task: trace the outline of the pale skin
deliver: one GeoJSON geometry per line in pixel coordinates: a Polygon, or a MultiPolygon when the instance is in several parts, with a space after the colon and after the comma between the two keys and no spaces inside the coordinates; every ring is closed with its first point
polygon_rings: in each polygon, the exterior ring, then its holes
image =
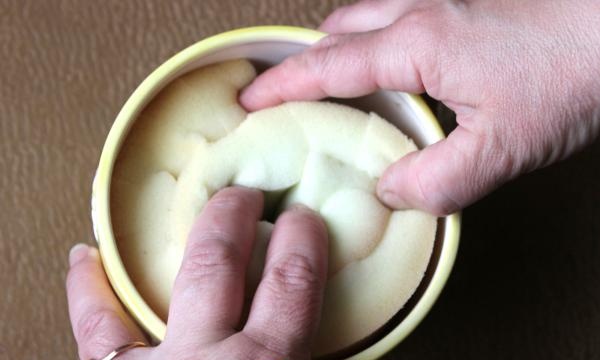
{"type": "Polygon", "coordinates": [[[316,100],[327,96],[354,97],[367,94],[381,88],[414,93],[426,92],[456,111],[458,126],[445,140],[402,158],[385,172],[377,185],[379,198],[392,208],[419,208],[438,215],[445,215],[466,207],[502,184],[524,173],[564,158],[593,141],[600,130],[600,2],[592,0],[515,1],[480,0],[474,1],[420,0],[366,0],[336,11],[324,21],[321,30],[332,34],[311,48],[262,74],[240,96],[241,103],[250,111],[293,100],[316,100]]]}
{"type": "MultiPolygon", "coordinates": [[[[250,111],[293,100],[314,100],[329,96],[354,98],[381,88],[416,93],[426,92],[456,111],[458,126],[447,139],[400,159],[383,174],[377,189],[380,199],[391,208],[418,208],[443,216],[467,206],[516,176],[562,159],[594,141],[600,132],[600,2],[594,0],[518,1],[365,0],[337,10],[325,20],[320,29],[331,34],[311,48],[260,75],[240,96],[240,102],[250,111]]],[[[262,213],[263,199],[259,192],[242,188],[228,188],[218,193],[206,205],[189,236],[184,259],[173,293],[165,341],[155,347],[139,348],[128,351],[118,359],[310,359],[310,344],[319,322],[327,264],[327,236],[325,226],[316,214],[302,207],[286,212],[277,221],[262,282],[254,298],[248,322],[240,327],[244,287],[243,280],[256,223],[262,213]]],[[[128,342],[145,339],[114,295],[103,271],[97,250],[83,245],[72,249],[67,287],[70,316],[81,359],[101,358],[114,349],[128,342]]]]}
{"type": "MultiPolygon", "coordinates": [[[[133,349],[118,357],[124,360],[142,359],[146,360],[173,359],[183,360],[210,359],[263,359],[267,360],[298,359],[310,359],[310,346],[318,325],[327,269],[327,231],[321,219],[310,209],[300,206],[286,211],[277,219],[269,246],[262,280],[255,294],[247,322],[241,326],[245,274],[257,224],[263,212],[263,197],[260,191],[235,187],[221,190],[207,203],[192,229],[186,247],[183,262],[175,282],[170,306],[166,337],[159,346],[133,349]]],[[[67,288],[70,316],[81,360],[100,359],[119,346],[134,341],[145,341],[143,335],[126,313],[113,293],[102,269],[97,249],[85,246],[76,246],[71,253],[67,288]]]]}

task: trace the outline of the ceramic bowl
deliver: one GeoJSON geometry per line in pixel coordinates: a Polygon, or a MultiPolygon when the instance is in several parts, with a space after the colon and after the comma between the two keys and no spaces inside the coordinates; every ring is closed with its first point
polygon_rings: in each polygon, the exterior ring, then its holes
{"type": "MultiPolygon", "coordinates": [[[[142,110],[164,86],[183,74],[202,66],[231,59],[244,58],[249,59],[260,69],[275,65],[291,55],[300,52],[327,35],[310,29],[278,26],[266,26],[233,30],[200,41],[177,54],[160,66],[146,78],[130,97],[118,115],[106,140],[93,184],[92,201],[92,217],[95,235],[107,275],[118,297],[136,320],[155,340],[160,341],[164,337],[166,328],[163,320],[157,316],[140,295],[128,275],[120,256],[111,224],[110,202],[111,178],[117,156],[130,128],[142,110]]],[[[432,257],[425,276],[415,294],[398,314],[375,335],[339,357],[347,359],[376,359],[396,346],[421,322],[439,296],[452,268],[458,247],[460,228],[459,213],[438,219],[438,229],[432,257]]],[[[437,121],[423,100],[418,96],[397,92],[381,91],[362,98],[340,101],[366,111],[374,111],[391,122],[413,139],[419,148],[439,141],[444,135],[437,121]]]]}

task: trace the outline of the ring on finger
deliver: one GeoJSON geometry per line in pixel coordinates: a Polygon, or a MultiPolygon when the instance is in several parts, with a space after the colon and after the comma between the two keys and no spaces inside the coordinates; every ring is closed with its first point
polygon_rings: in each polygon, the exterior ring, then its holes
{"type": "MultiPolygon", "coordinates": [[[[125,352],[134,348],[140,347],[144,347],[148,346],[146,344],[142,342],[137,341],[135,342],[128,343],[117,348],[101,359],[98,360],[110,360],[114,359],[125,352]]],[[[95,359],[89,359],[92,360],[97,360],[95,359]]]]}

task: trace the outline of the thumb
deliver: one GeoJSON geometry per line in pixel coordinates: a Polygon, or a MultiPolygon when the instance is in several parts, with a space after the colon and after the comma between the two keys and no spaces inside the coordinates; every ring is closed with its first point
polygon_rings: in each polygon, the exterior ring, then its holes
{"type": "Polygon", "coordinates": [[[481,131],[475,131],[459,126],[447,138],[424,149],[408,154],[389,167],[380,178],[377,188],[378,197],[387,205],[393,208],[417,208],[439,216],[444,216],[464,208],[487,194],[515,175],[512,157],[499,146],[495,136],[487,136],[481,131]]]}

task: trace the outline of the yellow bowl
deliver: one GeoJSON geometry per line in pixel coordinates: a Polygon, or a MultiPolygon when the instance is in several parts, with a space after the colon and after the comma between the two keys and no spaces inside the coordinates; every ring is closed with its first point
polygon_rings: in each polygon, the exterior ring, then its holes
{"type": "MultiPolygon", "coordinates": [[[[304,28],[277,26],[265,26],[240,29],[223,33],[203,40],[178,53],[151,73],[134,92],[125,104],[115,120],[103,148],[92,191],[92,218],[95,236],[97,240],[105,270],[117,295],[139,324],[156,340],[164,339],[166,325],[144,301],[129,278],[119,254],[111,223],[110,202],[111,176],[118,153],[132,125],[141,111],[166,84],[185,73],[201,66],[237,58],[248,58],[260,67],[273,65],[315,43],[327,34],[304,28]]],[[[453,214],[438,220],[438,232],[432,258],[426,275],[419,288],[391,329],[364,348],[351,355],[346,359],[375,359],[389,351],[404,339],[422,320],[438,297],[451,271],[458,248],[460,228],[460,214],[453,214]]],[[[440,140],[445,136],[434,116],[420,97],[396,92],[381,91],[373,95],[351,101],[352,105],[367,111],[373,110],[392,122],[413,139],[420,148],[440,140]]]]}

